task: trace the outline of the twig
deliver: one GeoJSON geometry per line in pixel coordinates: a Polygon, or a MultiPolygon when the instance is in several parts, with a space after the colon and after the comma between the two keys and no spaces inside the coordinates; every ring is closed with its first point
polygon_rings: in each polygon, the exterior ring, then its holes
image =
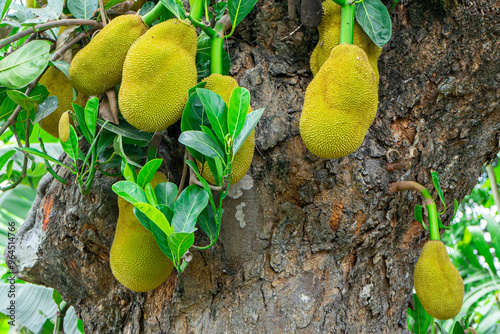
{"type": "MultiPolygon", "coordinates": [[[[192,169],[190,169],[190,173],[189,184],[192,184],[197,185],[203,188],[203,186],[195,174],[192,169]]],[[[211,190],[220,191],[224,191],[226,190],[222,187],[209,184],[209,186],[211,190]]],[[[186,152],[187,158],[195,163],[196,163],[196,161],[192,155],[186,149],[186,152]]]]}
{"type": "Polygon", "coordinates": [[[399,181],[391,184],[390,188],[390,192],[393,193],[400,191],[407,190],[414,190],[422,194],[422,191],[426,188],[424,187],[418,183],[413,181],[399,181]]]}
{"type": "Polygon", "coordinates": [[[91,26],[95,28],[102,28],[102,24],[94,20],[76,19],[67,19],[65,20],[60,20],[46,23],[37,25],[32,28],[27,29],[9,37],[3,40],[0,44],[0,49],[13,42],[31,34],[35,32],[43,31],[49,29],[56,27],[62,26],[79,25],[84,25],[91,26]]]}
{"type": "Polygon", "coordinates": [[[104,7],[103,0],[99,0],[99,5],[100,9],[101,19],[103,26],[104,27],[105,27],[107,23],[107,19],[104,7]]]}

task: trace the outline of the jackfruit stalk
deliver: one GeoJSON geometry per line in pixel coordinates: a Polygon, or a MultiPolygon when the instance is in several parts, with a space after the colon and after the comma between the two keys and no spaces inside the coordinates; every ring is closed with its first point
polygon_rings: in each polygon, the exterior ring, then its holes
{"type": "MultiPolygon", "coordinates": [[[[341,6],[338,5],[331,0],[326,0],[323,4],[323,15],[321,23],[318,28],[319,36],[319,41],[311,56],[310,65],[313,75],[316,75],[321,67],[328,58],[333,48],[339,44],[341,21],[341,6]]],[[[353,44],[358,46],[364,50],[375,73],[377,82],[378,84],[379,75],[377,63],[382,49],[375,45],[357,22],[355,22],[354,27],[353,44]]]]}
{"type": "MultiPolygon", "coordinates": [[[[255,135],[253,130],[252,132],[242,145],[234,157],[232,168],[232,172],[231,183],[233,184],[238,182],[245,176],[249,169],[253,159],[255,144],[255,135]]],[[[214,73],[203,80],[206,84],[205,88],[210,90],[221,96],[225,103],[229,105],[231,94],[233,90],[239,86],[235,79],[232,77],[214,73]]],[[[205,161],[202,175],[209,183],[215,184],[215,180],[206,162],[205,161]]],[[[252,112],[251,106],[249,108],[248,113],[252,112]]]]}
{"type": "Polygon", "coordinates": [[[77,53],[70,65],[69,74],[71,82],[78,92],[87,95],[98,95],[114,87],[119,84],[122,78],[122,69],[126,54],[133,43],[149,29],[138,15],[128,14],[130,15],[121,15],[109,22],[81,51],[77,53]]]}
{"type": "MultiPolygon", "coordinates": [[[[154,289],[164,282],[173,270],[173,264],[167,256],[162,252],[155,239],[152,233],[142,226],[142,225],[133,213],[134,206],[120,197],[118,199],[119,215],[114,239],[110,253],[110,264],[112,272],[116,279],[123,285],[129,289],[138,292],[146,292],[154,289]]],[[[167,182],[167,178],[163,173],[157,172],[151,182],[154,188],[159,183],[167,182]]]]}
{"type": "Polygon", "coordinates": [[[438,240],[431,240],[425,244],[414,271],[414,284],[416,293],[422,305],[429,315],[435,318],[443,320],[450,319],[456,316],[461,310],[464,294],[464,286],[462,278],[457,270],[450,260],[444,244],[438,240]]]}
{"type": "Polygon", "coordinates": [[[180,119],[188,97],[188,90],[197,83],[197,71],[195,61],[197,46],[197,36],[195,28],[183,21],[176,19],[170,19],[154,26],[134,43],[127,54],[123,67],[123,78],[119,93],[119,107],[122,114],[129,123],[141,131],[152,132],[163,130],[180,119]]]}
{"type": "Polygon", "coordinates": [[[378,87],[373,70],[364,51],[356,45],[340,44],[333,49],[328,59],[306,89],[304,105],[300,120],[300,134],[305,144],[310,151],[317,156],[330,159],[342,157],[352,153],[360,147],[368,130],[376,115],[378,102],[378,87]]]}
{"type": "MultiPolygon", "coordinates": [[[[56,96],[58,100],[58,106],[56,110],[46,117],[41,120],[40,127],[54,137],[59,138],[59,121],[64,112],[69,110],[73,110],[72,104],[73,102],[73,89],[69,79],[68,79],[66,75],[54,66],[50,66],[41,78],[40,77],[39,83],[44,85],[48,90],[50,95],[56,96]]],[[[78,94],[75,103],[79,105],[85,106],[87,97],[82,94],[78,94]]]]}

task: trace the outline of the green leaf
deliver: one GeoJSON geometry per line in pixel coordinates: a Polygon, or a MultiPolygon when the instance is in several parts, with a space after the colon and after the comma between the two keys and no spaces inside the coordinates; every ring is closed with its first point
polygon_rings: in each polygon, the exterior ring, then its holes
{"type": "Polygon", "coordinates": [[[97,154],[98,156],[102,154],[110,145],[112,145],[116,135],[113,133],[108,132],[110,131],[104,131],[99,137],[97,148],[97,154]]]}
{"type": "Polygon", "coordinates": [[[112,190],[118,195],[128,202],[134,205],[140,202],[143,203],[147,203],[147,198],[144,190],[135,183],[130,181],[118,181],[112,185],[112,190]]]}
{"type": "Polygon", "coordinates": [[[199,214],[197,222],[200,227],[204,232],[210,239],[211,243],[214,240],[217,234],[217,226],[213,210],[211,206],[207,205],[203,211],[199,214]]]}
{"type": "Polygon", "coordinates": [[[42,40],[34,40],[21,47],[0,61],[0,84],[8,88],[15,89],[26,86],[39,76],[44,71],[48,64],[50,53],[50,43],[42,40]]]}
{"type": "Polygon", "coordinates": [[[173,210],[174,208],[178,190],[177,186],[174,183],[170,182],[165,182],[157,185],[154,190],[158,203],[158,204],[162,204],[167,206],[173,210]]]}
{"type": "Polygon", "coordinates": [[[468,244],[461,241],[457,244],[457,248],[465,257],[470,264],[481,270],[483,269],[483,268],[479,261],[477,257],[474,253],[474,249],[468,244]]]}
{"type": "Polygon", "coordinates": [[[163,161],[163,159],[154,159],[146,163],[140,171],[137,178],[137,183],[140,187],[144,188],[147,184],[149,184],[155,175],[155,174],[161,165],[163,161]]]}
{"type": "Polygon", "coordinates": [[[197,151],[202,154],[212,158],[218,158],[222,160],[224,155],[217,142],[216,142],[208,135],[200,131],[186,131],[181,134],[179,138],[179,142],[186,146],[191,148],[197,151]]]}
{"type": "Polygon", "coordinates": [[[250,104],[250,94],[248,90],[244,88],[238,87],[231,92],[230,101],[228,109],[228,130],[230,135],[232,139],[236,138],[243,128],[245,123],[246,117],[250,104]]]}
{"type": "Polygon", "coordinates": [[[213,130],[219,140],[224,144],[226,134],[228,134],[227,115],[227,107],[223,99],[217,94],[207,89],[202,88],[198,88],[196,91],[202,103],[213,130]]]}
{"type": "MultiPolygon", "coordinates": [[[[135,169],[128,163],[127,163],[126,159],[122,158],[121,167],[121,172],[124,178],[128,181],[136,183],[137,179],[137,173],[135,169]]],[[[143,187],[141,186],[141,188],[145,188],[143,187]]]]}
{"type": "Polygon", "coordinates": [[[184,232],[189,233],[194,232],[197,218],[207,205],[209,197],[209,194],[203,189],[195,185],[189,185],[179,196],[175,204],[174,215],[172,221],[172,225],[176,233],[177,232],[184,232]]]}
{"type": "Polygon", "coordinates": [[[97,0],[67,0],[67,7],[73,16],[78,19],[91,19],[94,13],[97,9],[99,5],[97,0]]]}
{"type": "Polygon", "coordinates": [[[128,158],[123,147],[122,137],[123,136],[119,135],[117,136],[116,136],[113,142],[113,147],[115,152],[127,161],[127,163],[128,163],[138,168],[142,168],[142,166],[136,163],[132,160],[128,158]]]}
{"type": "Polygon", "coordinates": [[[154,206],[156,207],[158,204],[153,188],[154,187],[150,184],[152,183],[147,183],[145,187],[144,187],[147,198],[149,202],[150,203],[154,206]]]}
{"type": "Polygon", "coordinates": [[[143,213],[136,207],[134,207],[133,210],[133,212],[136,217],[139,221],[148,231],[152,232],[152,225],[154,225],[154,223],[143,213]]]}
{"type": "Polygon", "coordinates": [[[86,124],[85,117],[85,109],[81,106],[75,103],[72,103],[73,108],[75,112],[77,122],[81,132],[87,141],[88,143],[92,142],[92,137],[86,124]]]}
{"type": "Polygon", "coordinates": [[[414,216],[416,220],[420,223],[421,223],[424,228],[424,229],[429,230],[429,229],[425,223],[424,223],[423,219],[423,215],[422,213],[423,209],[421,205],[416,205],[414,209],[414,216]]]}
{"type": "Polygon", "coordinates": [[[446,210],[446,204],[444,200],[444,196],[442,190],[440,186],[439,177],[438,173],[434,172],[431,172],[433,184],[435,188],[438,193],[440,199],[442,203],[444,208],[442,212],[439,213],[440,215],[444,213],[446,210]]]}
{"type": "Polygon", "coordinates": [[[1,13],[0,20],[1,21],[2,21],[7,13],[12,1],[13,0],[3,0],[0,2],[3,6],[1,7],[3,8],[1,13]]]}
{"type": "Polygon", "coordinates": [[[377,46],[381,47],[387,43],[390,40],[392,32],[392,21],[387,9],[383,3],[379,0],[364,0],[364,1],[356,5],[355,17],[357,22],[358,22],[365,32],[377,46]]]}
{"type": "Polygon", "coordinates": [[[36,18],[32,19],[29,19],[24,22],[25,24],[34,23],[44,23],[50,20],[58,20],[63,10],[64,0],[52,0],[47,2],[47,4],[42,8],[31,8],[32,13],[36,15],[36,18]]]}
{"type": "MultiPolygon", "coordinates": [[[[190,94],[183,113],[181,121],[181,128],[182,132],[192,130],[199,131],[201,130],[200,125],[210,126],[210,123],[197,93],[195,92],[190,94]]],[[[195,150],[188,148],[189,153],[197,160],[204,163],[204,155],[195,150]]]]}
{"type": "Polygon", "coordinates": [[[493,216],[489,215],[483,215],[483,217],[487,222],[487,227],[486,225],[487,230],[490,234],[491,238],[491,244],[495,250],[495,254],[498,259],[500,260],[500,224],[498,224],[493,216]]]}
{"type": "Polygon", "coordinates": [[[121,136],[136,140],[150,142],[154,134],[153,133],[143,132],[138,130],[123,120],[120,120],[120,126],[117,126],[110,123],[105,124],[105,120],[97,119],[97,124],[104,127],[105,129],[121,136]]]}
{"type": "Polygon", "coordinates": [[[140,203],[138,202],[133,205],[136,207],[143,213],[163,231],[167,236],[174,232],[174,231],[169,222],[163,213],[155,207],[150,204],[146,203],[140,203]]]}
{"type": "Polygon", "coordinates": [[[74,128],[71,124],[70,126],[70,134],[69,138],[70,139],[65,142],[60,141],[61,145],[66,153],[67,153],[69,157],[73,159],[75,165],[76,165],[78,158],[78,151],[79,153],[78,144],[78,137],[74,128]]]}
{"type": "Polygon", "coordinates": [[[478,253],[484,257],[485,261],[493,272],[496,273],[497,269],[495,267],[493,258],[489,248],[488,244],[484,238],[483,232],[480,226],[467,226],[464,235],[463,239],[464,243],[469,244],[473,242],[478,253]]]}
{"type": "MultiPolygon", "coordinates": [[[[196,63],[198,78],[198,82],[210,75],[211,51],[211,38],[204,33],[201,33],[198,38],[197,52],[196,57],[196,63]]],[[[230,68],[231,64],[231,60],[227,52],[223,48],[222,53],[222,75],[229,75],[230,68]]]]}
{"type": "Polygon", "coordinates": [[[54,66],[66,75],[67,78],[69,78],[69,64],[65,61],[51,61],[52,65],[54,66]]]}
{"type": "Polygon", "coordinates": [[[151,1],[148,1],[141,7],[138,13],[138,15],[143,16],[153,9],[155,7],[155,3],[151,1]]]}
{"type": "Polygon", "coordinates": [[[189,249],[194,243],[194,233],[171,233],[168,237],[168,244],[171,251],[176,261],[177,266],[180,265],[180,261],[182,257],[189,249]]]}
{"type": "Polygon", "coordinates": [[[215,181],[216,185],[220,186],[222,184],[224,169],[222,165],[222,163],[220,159],[216,158],[215,159],[207,157],[206,161],[210,170],[215,181]]]}
{"type": "Polygon", "coordinates": [[[92,142],[95,137],[96,131],[96,122],[98,113],[99,101],[97,97],[91,97],[87,102],[86,106],[84,110],[85,123],[89,132],[90,137],[92,142]]]}
{"type": "Polygon", "coordinates": [[[56,96],[49,96],[38,106],[37,111],[35,117],[34,123],[38,123],[38,122],[51,114],[57,109],[58,105],[58,100],[56,96]]]}
{"type": "Polygon", "coordinates": [[[17,149],[31,154],[42,158],[66,168],[71,169],[63,163],[56,159],[36,149],[32,148],[28,148],[22,147],[24,148],[17,148],[17,149]]]}
{"type": "Polygon", "coordinates": [[[228,0],[228,9],[232,24],[235,27],[248,15],[253,8],[257,2],[257,0],[228,0]]]}
{"type": "Polygon", "coordinates": [[[454,199],[454,211],[452,216],[450,220],[450,222],[453,222],[454,219],[458,210],[459,206],[457,199],[454,199]]]}
{"type": "Polygon", "coordinates": [[[196,163],[190,160],[185,161],[185,162],[193,171],[199,180],[202,185],[204,190],[210,195],[209,199],[213,209],[215,210],[215,203],[213,197],[212,195],[211,197],[211,190],[209,185],[207,181],[201,176],[199,171],[196,165],[196,163]]]}
{"type": "Polygon", "coordinates": [[[54,302],[58,305],[60,305],[60,304],[63,300],[60,294],[57,290],[53,290],[52,298],[54,302]]]}
{"type": "Polygon", "coordinates": [[[178,4],[175,0],[161,0],[161,3],[174,15],[179,19],[184,19],[185,17],[184,12],[184,8],[178,4]]]}
{"type": "Polygon", "coordinates": [[[7,91],[7,96],[14,102],[19,105],[25,110],[29,111],[30,113],[34,111],[36,106],[36,103],[28,96],[21,92],[14,90],[9,90],[11,91],[7,91]]]}
{"type": "Polygon", "coordinates": [[[0,156],[0,172],[9,159],[17,152],[15,150],[9,150],[0,156]]]}
{"type": "Polygon", "coordinates": [[[241,146],[254,129],[262,116],[265,108],[260,109],[247,114],[244,126],[238,136],[234,139],[233,144],[233,157],[237,152],[241,146]]]}
{"type": "Polygon", "coordinates": [[[465,328],[459,323],[461,322],[457,321],[456,321],[454,325],[452,334],[464,334],[465,332],[468,328],[469,327],[465,328]]]}
{"type": "Polygon", "coordinates": [[[413,333],[418,334],[427,334],[428,329],[431,324],[433,319],[424,309],[416,294],[413,295],[414,305],[414,310],[409,309],[409,314],[414,320],[412,328],[413,333]]]}

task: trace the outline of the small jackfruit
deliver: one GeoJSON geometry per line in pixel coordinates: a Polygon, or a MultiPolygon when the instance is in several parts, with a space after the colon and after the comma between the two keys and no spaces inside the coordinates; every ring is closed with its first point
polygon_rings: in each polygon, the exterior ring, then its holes
{"type": "MultiPolygon", "coordinates": [[[[110,264],[112,272],[116,279],[123,285],[129,289],[138,292],[146,292],[154,289],[164,282],[173,270],[173,264],[169,258],[163,253],[156,241],[152,233],[143,226],[136,217],[133,212],[134,206],[120,197],[118,199],[119,215],[114,239],[110,253],[110,264]]],[[[154,188],[159,183],[167,182],[167,178],[163,173],[157,172],[151,182],[154,188]]]]}
{"type": "Polygon", "coordinates": [[[89,96],[100,94],[118,85],[122,79],[122,70],[125,57],[129,49],[136,39],[145,33],[148,29],[139,15],[128,14],[119,16],[108,23],[81,51],[77,53],[70,65],[69,76],[72,84],[78,92],[89,96]]]}
{"type": "MultiPolygon", "coordinates": [[[[339,44],[341,21],[341,6],[338,5],[331,0],[326,0],[323,4],[323,17],[321,23],[318,28],[319,36],[319,41],[311,56],[310,63],[312,73],[315,76],[321,67],[328,58],[333,48],[339,44]]],[[[375,73],[377,82],[378,84],[379,74],[377,64],[381,52],[381,48],[375,45],[357,22],[355,22],[354,27],[353,44],[358,46],[364,50],[375,73]]]]}
{"type": "MultiPolygon", "coordinates": [[[[69,110],[73,110],[72,104],[73,102],[73,89],[71,84],[66,75],[54,66],[50,66],[41,78],[40,77],[39,83],[44,85],[48,90],[50,95],[56,96],[58,100],[58,106],[56,110],[46,117],[41,120],[40,127],[54,137],[59,138],[59,121],[64,112],[69,110]]],[[[85,106],[87,97],[79,93],[74,103],[85,106]]]]}
{"type": "Polygon", "coordinates": [[[460,311],[462,306],[464,294],[464,284],[462,278],[457,270],[450,260],[445,245],[440,241],[434,240],[426,243],[422,250],[414,272],[414,284],[416,293],[422,305],[429,315],[435,318],[443,320],[450,319],[456,316],[460,311]]]}
{"type": "Polygon", "coordinates": [[[328,59],[323,65],[306,90],[303,110],[300,120],[300,134],[305,144],[310,151],[317,156],[330,159],[342,157],[352,153],[360,147],[368,130],[376,115],[378,102],[378,87],[373,70],[364,51],[356,45],[340,44],[333,49],[328,59]]]}
{"type": "MultiPolygon", "coordinates": [[[[252,132],[241,146],[234,158],[232,166],[232,172],[231,183],[233,184],[238,182],[245,176],[249,169],[253,159],[255,144],[255,135],[253,130],[252,132]]],[[[221,96],[225,103],[229,105],[231,94],[233,90],[239,86],[235,79],[232,77],[214,73],[203,80],[206,84],[205,88],[210,90],[221,96]]],[[[202,176],[210,183],[215,184],[215,180],[206,162],[204,163],[202,176]]],[[[252,112],[251,106],[249,108],[248,113],[252,112]]]]}
{"type": "Polygon", "coordinates": [[[176,19],[170,19],[154,26],[134,43],[127,54],[123,67],[123,78],[119,93],[119,108],[126,121],[138,129],[147,132],[153,132],[163,130],[180,119],[188,98],[188,90],[197,83],[197,71],[195,61],[197,46],[197,36],[195,28],[183,21],[176,19]]]}
{"type": "Polygon", "coordinates": [[[64,112],[61,117],[59,121],[58,128],[59,137],[62,142],[66,142],[69,138],[70,134],[70,125],[69,120],[70,122],[69,114],[68,112],[64,112]]]}

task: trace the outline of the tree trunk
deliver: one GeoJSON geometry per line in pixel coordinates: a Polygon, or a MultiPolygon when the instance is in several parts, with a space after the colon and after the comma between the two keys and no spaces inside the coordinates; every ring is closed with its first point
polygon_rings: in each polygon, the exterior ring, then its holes
{"type": "MultiPolygon", "coordinates": [[[[89,333],[407,333],[407,309],[412,300],[413,270],[421,248],[428,239],[428,233],[413,218],[413,207],[422,199],[412,191],[389,195],[388,185],[397,180],[414,180],[431,189],[431,170],[439,173],[444,194],[449,204],[455,198],[460,201],[474,186],[484,163],[495,156],[499,149],[500,125],[500,46],[500,2],[488,0],[409,0],[397,5],[392,14],[393,36],[379,58],[380,82],[378,115],[359,150],[345,158],[332,160],[321,159],[308,152],[299,135],[299,121],[306,87],[312,78],[308,59],[318,39],[316,31],[299,28],[299,20],[288,18],[287,0],[261,1],[239,28],[237,36],[228,42],[233,74],[242,86],[250,89],[253,109],[266,107],[266,111],[256,130],[256,152],[251,169],[243,181],[235,185],[224,205],[225,210],[220,240],[213,249],[193,253],[193,260],[180,276],[172,275],[156,290],[146,293],[134,293],[119,284],[110,271],[109,256],[118,214],[117,199],[110,186],[119,179],[97,175],[91,194],[84,198],[71,181],[67,187],[51,179],[41,188],[30,215],[18,232],[16,247],[20,279],[56,288],[66,301],[74,306],[89,333]]],[[[170,180],[179,180],[182,152],[173,135],[164,137],[161,152],[170,180]]],[[[442,220],[448,225],[450,215],[449,210],[442,220]]],[[[59,174],[74,180],[66,171],[60,170],[59,174]]],[[[388,7],[392,1],[383,0],[388,7]]]]}

